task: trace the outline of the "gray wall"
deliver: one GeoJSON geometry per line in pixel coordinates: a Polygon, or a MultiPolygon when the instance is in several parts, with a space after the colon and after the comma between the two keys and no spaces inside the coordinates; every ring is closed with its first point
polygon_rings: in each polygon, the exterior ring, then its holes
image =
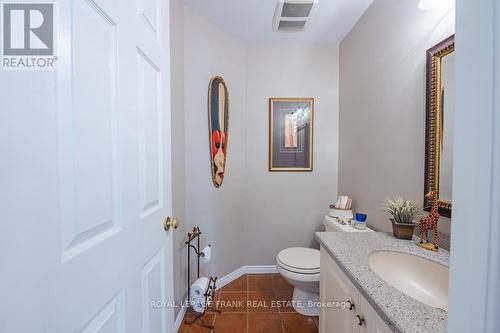
{"type": "MultiPolygon", "coordinates": [[[[213,259],[210,265],[202,265],[202,275],[215,275],[222,276],[243,265],[242,256],[240,249],[242,192],[244,187],[245,153],[245,101],[246,53],[243,45],[184,7],[182,0],[171,0],[172,84],[172,143],[173,179],[173,215],[181,220],[180,227],[174,234],[174,277],[175,283],[174,294],[177,304],[186,298],[187,263],[187,250],[185,245],[186,233],[198,225],[204,234],[202,245],[213,244],[213,259]],[[208,82],[213,75],[224,76],[229,88],[231,109],[229,129],[228,162],[226,173],[226,180],[220,189],[215,189],[211,180],[208,134],[207,95],[208,82]]],[[[194,271],[191,276],[194,281],[194,271]]]]}
{"type": "MultiPolygon", "coordinates": [[[[190,226],[186,223],[185,204],[185,158],[184,147],[185,143],[184,136],[184,30],[184,6],[182,0],[170,0],[171,58],[171,97],[172,151],[172,215],[180,220],[179,228],[173,232],[173,240],[174,252],[173,256],[174,290],[174,297],[176,302],[179,303],[183,301],[185,297],[186,287],[186,257],[187,253],[184,243],[186,234],[190,226]]],[[[175,308],[175,316],[179,312],[180,308],[175,308]]]]}
{"type": "Polygon", "coordinates": [[[338,121],[338,47],[334,45],[305,45],[289,46],[249,45],[248,50],[248,69],[246,110],[247,180],[244,216],[245,264],[274,264],[277,253],[284,248],[292,246],[314,246],[313,233],[320,228],[322,218],[328,210],[328,206],[337,197],[338,121]],[[268,172],[268,165],[268,101],[269,97],[315,97],[314,148],[314,172],[268,172]]]}
{"type": "Polygon", "coordinates": [[[243,44],[183,6],[182,0],[171,0],[172,94],[173,215],[181,219],[181,227],[175,231],[174,275],[175,283],[175,298],[178,303],[186,297],[186,249],[184,243],[186,232],[199,224],[206,240],[213,245],[213,260],[209,266],[204,266],[202,274],[211,274],[221,277],[244,265],[259,265],[274,264],[277,251],[290,246],[314,246],[313,233],[320,228],[321,218],[337,194],[338,125],[338,47],[328,45],[276,46],[243,44]],[[268,101],[269,97],[315,97],[314,169],[313,173],[268,173],[268,101]],[[215,75],[223,76],[228,86],[230,101],[229,141],[227,165],[224,183],[221,188],[215,189],[211,181],[208,137],[207,90],[209,79],[215,75]]]}
{"type": "Polygon", "coordinates": [[[246,55],[244,45],[186,8],[185,12],[184,39],[184,103],[185,121],[184,128],[186,211],[185,223],[189,226],[199,225],[206,239],[213,245],[213,259],[210,266],[210,273],[222,276],[241,266],[243,253],[238,250],[241,243],[241,230],[242,192],[244,188],[245,153],[245,99],[246,55]],[[228,86],[230,103],[229,140],[227,151],[227,162],[224,182],[218,190],[212,184],[210,163],[207,103],[207,90],[210,79],[216,75],[223,76],[228,86]]]}
{"type": "MultiPolygon", "coordinates": [[[[386,214],[376,208],[382,205],[386,196],[398,194],[410,197],[421,202],[424,190],[425,120],[425,51],[454,32],[454,9],[449,7],[426,11],[418,10],[416,1],[386,0],[375,0],[340,45],[340,134],[339,193],[354,196],[355,210],[367,212],[369,224],[376,229],[390,231],[390,225],[386,214]]],[[[442,231],[449,233],[450,220],[443,218],[439,226],[442,231]]]]}

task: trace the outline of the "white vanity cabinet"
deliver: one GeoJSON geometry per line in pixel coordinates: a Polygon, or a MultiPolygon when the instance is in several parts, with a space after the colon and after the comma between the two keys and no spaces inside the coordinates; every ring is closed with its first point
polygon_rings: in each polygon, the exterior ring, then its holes
{"type": "Polygon", "coordinates": [[[334,261],[326,250],[321,247],[320,299],[323,304],[320,315],[320,333],[388,333],[392,331],[366,300],[360,293],[350,280],[334,261]],[[340,307],[343,303],[348,307],[340,307]]]}

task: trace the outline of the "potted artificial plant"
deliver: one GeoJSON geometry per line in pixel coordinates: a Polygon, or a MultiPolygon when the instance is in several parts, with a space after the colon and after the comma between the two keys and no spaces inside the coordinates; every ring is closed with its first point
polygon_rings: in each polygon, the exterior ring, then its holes
{"type": "Polygon", "coordinates": [[[412,240],[414,229],[419,224],[415,222],[421,215],[421,208],[415,201],[406,199],[398,196],[397,197],[387,198],[384,210],[390,214],[393,231],[393,234],[396,238],[401,239],[412,240]]]}

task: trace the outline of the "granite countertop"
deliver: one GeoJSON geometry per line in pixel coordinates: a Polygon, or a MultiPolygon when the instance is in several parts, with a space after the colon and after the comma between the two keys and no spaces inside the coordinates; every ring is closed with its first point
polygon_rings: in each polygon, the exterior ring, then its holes
{"type": "Polygon", "coordinates": [[[417,241],[400,240],[395,238],[390,234],[380,232],[364,233],[316,232],[316,238],[319,242],[329,253],[334,260],[367,300],[394,332],[447,332],[447,312],[424,304],[404,294],[384,281],[369,268],[368,257],[371,252],[382,250],[389,250],[418,255],[449,267],[449,252],[441,249],[437,252],[426,250],[417,246],[417,241]]]}

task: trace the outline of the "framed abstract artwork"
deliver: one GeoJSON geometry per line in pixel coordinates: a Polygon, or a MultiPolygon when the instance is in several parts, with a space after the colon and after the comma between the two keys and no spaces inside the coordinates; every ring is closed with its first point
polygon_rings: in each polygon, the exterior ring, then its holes
{"type": "Polygon", "coordinates": [[[216,76],[210,80],[208,91],[208,109],[209,131],[209,137],[210,153],[212,180],[215,187],[219,188],[223,183],[226,164],[228,137],[229,107],[229,97],[227,87],[222,77],[216,76]]]}
{"type": "Polygon", "coordinates": [[[269,98],[269,171],[313,171],[313,135],[314,113],[314,98],[269,98]]]}

